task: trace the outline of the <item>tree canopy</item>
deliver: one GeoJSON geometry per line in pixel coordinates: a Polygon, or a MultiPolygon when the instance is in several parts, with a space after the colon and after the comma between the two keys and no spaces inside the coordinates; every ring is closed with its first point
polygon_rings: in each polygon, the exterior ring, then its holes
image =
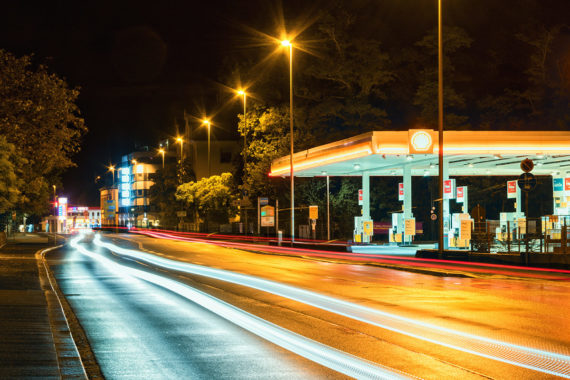
{"type": "Polygon", "coordinates": [[[0,133],[6,141],[14,146],[19,159],[12,162],[20,179],[17,206],[22,211],[40,214],[47,209],[51,185],[57,182],[60,174],[65,170],[73,166],[72,156],[79,150],[81,137],[86,131],[83,119],[75,102],[79,94],[78,89],[70,89],[65,80],[48,71],[44,65],[34,66],[30,56],[17,57],[6,51],[0,49],[0,133]]]}

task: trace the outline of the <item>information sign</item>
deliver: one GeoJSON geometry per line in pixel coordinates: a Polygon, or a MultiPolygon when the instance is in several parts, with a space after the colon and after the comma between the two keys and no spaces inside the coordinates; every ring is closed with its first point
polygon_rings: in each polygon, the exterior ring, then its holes
{"type": "Polygon", "coordinates": [[[373,233],[373,221],[364,221],[363,224],[363,232],[367,235],[372,235],[373,233]]]}
{"type": "Polygon", "coordinates": [[[266,206],[261,207],[261,226],[264,227],[273,227],[275,222],[275,209],[274,207],[269,205],[264,205],[266,206]]]}
{"type": "Polygon", "coordinates": [[[416,228],[415,222],[415,218],[411,218],[409,219],[405,219],[405,232],[404,230],[405,235],[410,236],[414,236],[416,233],[415,226],[416,228]]]}
{"type": "Polygon", "coordinates": [[[318,219],[318,206],[309,206],[309,218],[312,219],[318,219]]]}
{"type": "Polygon", "coordinates": [[[461,240],[469,240],[471,239],[472,225],[472,220],[470,219],[463,219],[461,220],[460,229],[460,235],[459,235],[461,240]]]}

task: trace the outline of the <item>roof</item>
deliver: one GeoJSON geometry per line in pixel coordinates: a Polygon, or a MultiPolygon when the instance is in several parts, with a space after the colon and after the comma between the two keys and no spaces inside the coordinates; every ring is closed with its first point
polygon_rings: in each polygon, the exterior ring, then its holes
{"type": "MultiPolygon", "coordinates": [[[[438,175],[438,156],[439,148],[437,131],[429,130],[410,130],[408,131],[374,131],[299,152],[294,154],[294,175],[300,177],[361,175],[364,171],[376,176],[402,175],[404,165],[411,165],[413,176],[438,175]],[[429,139],[430,144],[427,150],[418,148],[410,142],[419,131],[425,138],[420,141],[424,143],[429,139]]],[[[444,158],[449,164],[449,176],[485,175],[506,176],[521,174],[520,162],[527,157],[534,161],[535,166],[532,173],[536,175],[556,175],[570,169],[570,132],[566,131],[444,131],[443,148],[444,158]]],[[[290,155],[272,161],[270,176],[289,176],[290,168],[290,155]]]]}

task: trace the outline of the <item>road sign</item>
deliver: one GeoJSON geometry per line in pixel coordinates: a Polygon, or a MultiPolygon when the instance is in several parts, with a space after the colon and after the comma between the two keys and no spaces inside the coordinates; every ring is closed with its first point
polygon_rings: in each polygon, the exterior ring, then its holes
{"type": "Polygon", "coordinates": [[[437,218],[437,214],[433,213],[432,213],[430,217],[431,220],[435,221],[437,218]]]}
{"type": "Polygon", "coordinates": [[[533,169],[534,168],[534,164],[533,161],[527,158],[523,160],[520,165],[522,171],[526,173],[530,173],[533,169]]]}
{"type": "Polygon", "coordinates": [[[268,203],[268,197],[259,197],[259,202],[260,206],[267,205],[268,203]]]}
{"type": "Polygon", "coordinates": [[[309,206],[309,218],[312,219],[318,219],[318,206],[309,206]]]}
{"type": "Polygon", "coordinates": [[[521,190],[526,192],[531,191],[536,187],[536,179],[533,174],[529,173],[522,173],[517,182],[518,182],[518,185],[521,190]]]}

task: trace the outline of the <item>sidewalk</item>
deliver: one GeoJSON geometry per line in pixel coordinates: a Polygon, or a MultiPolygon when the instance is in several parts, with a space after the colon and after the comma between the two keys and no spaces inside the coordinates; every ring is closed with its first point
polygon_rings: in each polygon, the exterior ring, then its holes
{"type": "Polygon", "coordinates": [[[34,255],[42,249],[48,247],[47,238],[34,234],[17,234],[15,238],[8,238],[7,243],[0,251],[0,378],[28,378],[32,377],[51,378],[85,378],[83,368],[71,337],[57,298],[50,286],[42,263],[34,255]]]}

